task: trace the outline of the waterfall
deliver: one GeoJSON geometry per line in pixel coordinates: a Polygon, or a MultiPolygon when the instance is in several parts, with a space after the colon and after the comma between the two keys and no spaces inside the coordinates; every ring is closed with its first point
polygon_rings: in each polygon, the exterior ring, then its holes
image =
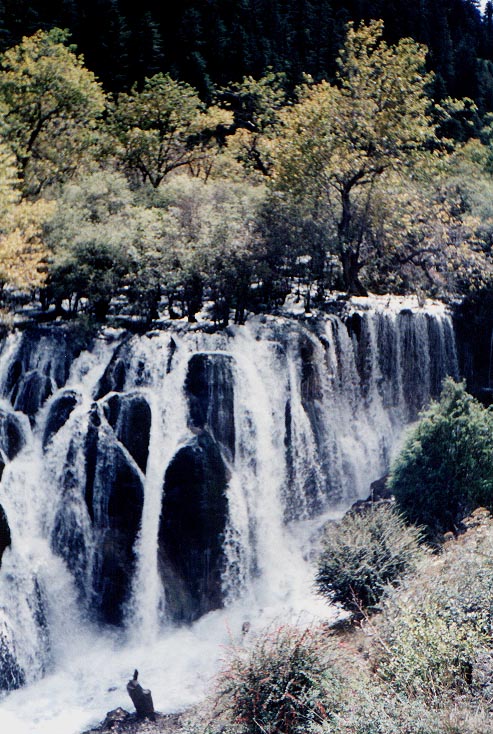
{"type": "Polygon", "coordinates": [[[354,299],[342,314],[306,318],[263,316],[217,333],[181,323],[141,336],[106,329],[80,354],[67,327],[38,327],[8,336],[0,354],[0,689],[10,691],[0,703],[0,716],[18,716],[19,731],[75,733],[113,707],[127,704],[117,684],[137,666],[162,684],[154,702],[168,712],[199,699],[217,664],[219,645],[251,615],[264,618],[287,609],[303,609],[312,592],[312,551],[319,526],[369,492],[369,484],[384,474],[406,427],[438,392],[445,376],[458,374],[452,324],[443,306],[413,307],[394,301],[354,299]],[[61,674],[66,682],[59,706],[46,698],[60,696],[61,674]],[[98,670],[97,686],[91,671],[98,670]]]}

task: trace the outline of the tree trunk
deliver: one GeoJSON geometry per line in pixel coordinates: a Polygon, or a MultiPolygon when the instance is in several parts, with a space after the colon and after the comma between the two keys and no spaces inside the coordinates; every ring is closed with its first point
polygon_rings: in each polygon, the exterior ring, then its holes
{"type": "Polygon", "coordinates": [[[135,707],[138,716],[144,718],[149,718],[154,721],[155,719],[155,713],[152,698],[151,691],[147,689],[143,689],[137,681],[138,671],[136,669],[133,677],[127,684],[127,691],[135,707]]]}
{"type": "Polygon", "coordinates": [[[343,274],[344,284],[349,295],[367,296],[368,292],[362,284],[359,278],[360,266],[357,254],[350,250],[345,250],[341,256],[341,262],[343,269],[343,274]]]}

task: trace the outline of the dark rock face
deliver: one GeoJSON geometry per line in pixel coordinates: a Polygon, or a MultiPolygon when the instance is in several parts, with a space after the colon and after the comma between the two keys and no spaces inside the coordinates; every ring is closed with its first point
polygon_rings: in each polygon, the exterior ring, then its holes
{"type": "Polygon", "coordinates": [[[135,565],[134,544],[140,527],[144,493],[141,477],[134,464],[115,439],[114,435],[102,419],[99,406],[94,404],[90,413],[88,429],[84,444],[85,474],[86,478],[85,487],[81,489],[75,467],[78,457],[76,450],[72,444],[67,455],[64,477],[64,501],[56,518],[52,538],[52,548],[63,557],[74,574],[82,597],[98,620],[105,623],[116,625],[122,624],[126,603],[129,598],[135,565]],[[86,530],[82,529],[81,524],[86,524],[86,530]]]}
{"type": "Polygon", "coordinates": [[[26,374],[19,383],[17,395],[14,404],[14,409],[23,412],[33,419],[39,409],[53,392],[53,384],[50,377],[39,373],[36,369],[26,374]]]}
{"type": "Polygon", "coordinates": [[[93,563],[93,595],[92,606],[102,621],[112,624],[119,624],[123,621],[124,607],[129,595],[135,564],[134,545],[140,525],[144,496],[142,482],[134,466],[130,464],[123,451],[102,428],[99,413],[93,409],[86,441],[86,479],[85,499],[94,530],[95,553],[93,563]]]}
{"type": "Polygon", "coordinates": [[[149,450],[149,444],[151,425],[151,410],[147,400],[141,395],[136,393],[122,395],[118,394],[110,397],[104,407],[106,419],[113,429],[118,440],[124,445],[135,460],[140,469],[145,473],[149,450]]]}
{"type": "Polygon", "coordinates": [[[17,410],[21,410],[32,417],[48,396],[57,388],[61,388],[66,382],[73,359],[80,350],[76,343],[67,330],[36,326],[25,331],[14,359],[11,364],[4,388],[3,396],[8,398],[17,410]]]}
{"type": "Polygon", "coordinates": [[[80,397],[75,391],[67,390],[54,400],[50,408],[49,414],[46,421],[43,437],[43,447],[44,449],[53,437],[67,421],[75,406],[79,403],[80,397]]]}
{"type": "Polygon", "coordinates": [[[6,548],[10,546],[11,542],[11,535],[10,530],[5,512],[2,506],[0,504],[0,568],[3,554],[6,548]]]}
{"type": "Polygon", "coordinates": [[[457,346],[460,374],[466,379],[468,391],[477,397],[485,404],[493,404],[493,290],[485,289],[467,298],[460,304],[456,306],[454,316],[454,326],[457,346]]]}
{"type": "Polygon", "coordinates": [[[124,389],[127,372],[125,361],[118,356],[119,350],[117,351],[107,367],[99,383],[95,398],[98,399],[113,391],[116,392],[122,392],[124,389]]]}
{"type": "Polygon", "coordinates": [[[21,423],[16,416],[4,410],[0,410],[0,449],[6,459],[11,460],[21,451],[25,444],[25,438],[21,423]]]}
{"type": "Polygon", "coordinates": [[[312,410],[314,401],[320,401],[322,398],[322,393],[320,376],[318,371],[317,362],[315,355],[315,345],[306,335],[302,335],[299,346],[301,362],[301,397],[303,406],[308,413],[312,410]]]}
{"type": "MultiPolygon", "coordinates": [[[[322,398],[323,398],[321,378],[316,353],[317,345],[316,336],[312,337],[304,333],[300,333],[297,348],[299,352],[301,378],[300,387],[302,405],[309,420],[315,441],[319,446],[323,444],[325,433],[322,398]]],[[[286,464],[288,472],[288,480],[285,492],[285,507],[284,516],[286,521],[291,521],[298,518],[298,503],[295,496],[290,493],[290,489],[294,484],[293,448],[292,401],[288,399],[285,405],[284,417],[285,431],[284,439],[286,464]]],[[[317,497],[316,484],[316,478],[313,473],[307,469],[304,478],[304,489],[307,500],[307,510],[314,515],[320,508],[320,502],[317,497]]],[[[321,459],[321,468],[323,472],[326,468],[324,463],[321,459]]],[[[319,455],[323,457],[323,451],[319,455]]]]}
{"type": "Polygon", "coordinates": [[[9,640],[0,632],[0,690],[7,691],[11,691],[19,688],[25,684],[25,674],[12,653],[10,649],[9,640]]]}
{"type": "MultiPolygon", "coordinates": [[[[130,342],[131,337],[129,335],[119,346],[114,353],[99,383],[94,396],[97,401],[111,392],[124,392],[128,377],[131,376],[131,384],[138,387],[150,385],[151,377],[146,361],[142,359],[136,361],[132,352],[132,346],[130,342]]],[[[172,358],[168,357],[168,361],[172,358]]]]}
{"type": "Polygon", "coordinates": [[[229,355],[199,353],[192,356],[189,362],[185,386],[189,409],[189,425],[194,432],[199,432],[207,428],[216,441],[227,451],[230,457],[234,457],[235,443],[234,410],[234,398],[232,366],[232,359],[229,355]]]}
{"type": "Polygon", "coordinates": [[[222,607],[221,573],[223,569],[224,559],[222,547],[227,516],[226,486],[227,482],[226,469],[217,445],[208,433],[204,432],[196,437],[176,454],[166,472],[159,532],[159,567],[167,597],[167,608],[174,621],[191,622],[210,610],[222,607]]]}

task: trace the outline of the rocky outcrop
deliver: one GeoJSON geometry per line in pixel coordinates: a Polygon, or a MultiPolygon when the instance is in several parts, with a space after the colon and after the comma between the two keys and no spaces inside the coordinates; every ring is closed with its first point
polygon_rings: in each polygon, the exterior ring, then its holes
{"type": "Polygon", "coordinates": [[[1,566],[3,554],[7,547],[9,547],[11,543],[11,535],[10,530],[5,512],[2,506],[0,504],[0,568],[1,566]]]}
{"type": "Polygon", "coordinates": [[[73,360],[80,350],[76,339],[71,338],[69,331],[63,328],[51,328],[38,326],[27,329],[23,334],[14,357],[11,362],[3,390],[3,396],[8,398],[14,407],[30,416],[32,421],[39,408],[52,393],[66,383],[73,360]]]}
{"type": "Polygon", "coordinates": [[[202,431],[207,428],[216,441],[228,454],[230,458],[234,458],[235,442],[234,411],[234,381],[232,371],[232,358],[228,355],[212,353],[196,353],[189,361],[185,387],[189,411],[189,426],[196,433],[202,431]]]}
{"type": "Polygon", "coordinates": [[[73,410],[80,400],[80,395],[76,392],[72,390],[67,390],[57,397],[51,404],[48,416],[46,420],[43,436],[43,448],[46,448],[48,444],[54,436],[66,422],[73,410]]]}
{"type": "Polygon", "coordinates": [[[207,432],[197,436],[178,452],[167,469],[164,482],[162,508],[159,530],[159,568],[166,594],[168,612],[174,621],[190,622],[209,611],[222,606],[221,574],[223,569],[224,558],[222,545],[227,516],[227,505],[226,490],[227,480],[226,469],[218,446],[207,432]]]}
{"type": "Polygon", "coordinates": [[[5,410],[0,410],[0,451],[4,458],[10,461],[21,451],[25,444],[24,432],[19,418],[13,414],[5,410]]]}
{"type": "Polygon", "coordinates": [[[72,442],[66,458],[63,480],[63,499],[56,517],[52,537],[52,548],[66,560],[68,568],[73,572],[82,597],[93,615],[100,621],[114,625],[122,624],[125,605],[129,598],[135,566],[134,546],[141,520],[144,493],[141,474],[133,460],[120,444],[102,417],[101,407],[94,403],[89,418],[88,427],[83,446],[83,457],[85,464],[85,486],[80,487],[80,474],[77,469],[81,450],[72,442]]]}
{"type": "Polygon", "coordinates": [[[468,391],[477,397],[484,403],[488,405],[493,403],[493,290],[485,289],[465,299],[455,307],[454,322],[460,372],[467,382],[468,391]]]}
{"type": "Polygon", "coordinates": [[[9,691],[17,689],[25,684],[25,673],[19,665],[12,651],[12,644],[7,634],[0,629],[0,690],[5,691],[9,691]]]}
{"type": "Polygon", "coordinates": [[[98,726],[84,733],[85,734],[185,734],[191,730],[186,721],[182,723],[183,714],[169,714],[165,715],[157,713],[155,715],[155,721],[144,720],[136,714],[132,714],[120,707],[115,710],[108,712],[103,722],[98,726]]]}
{"type": "Polygon", "coordinates": [[[132,456],[141,470],[145,474],[149,450],[149,444],[151,425],[151,410],[147,401],[141,394],[135,393],[123,394],[117,394],[110,396],[104,406],[104,412],[107,420],[113,429],[118,440],[122,443],[132,456]]]}
{"type": "Polygon", "coordinates": [[[93,560],[92,581],[93,607],[102,621],[112,624],[121,624],[123,617],[123,608],[129,596],[135,564],[134,544],[140,525],[144,497],[142,481],[136,468],[102,424],[98,408],[94,407],[92,411],[86,441],[86,477],[85,498],[87,509],[93,525],[95,551],[93,560]]]}

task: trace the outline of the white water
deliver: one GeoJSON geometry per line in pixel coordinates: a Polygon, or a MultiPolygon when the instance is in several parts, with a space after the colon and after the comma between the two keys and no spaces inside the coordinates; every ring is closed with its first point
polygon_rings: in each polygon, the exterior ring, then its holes
{"type": "MultiPolygon", "coordinates": [[[[39,412],[32,431],[26,416],[20,415],[27,441],[25,447],[6,468],[0,486],[0,503],[5,509],[12,535],[12,546],[5,551],[0,572],[0,632],[11,637],[11,645],[27,676],[27,686],[4,696],[0,703],[0,731],[12,734],[77,734],[118,706],[131,707],[124,685],[137,666],[143,685],[151,688],[156,709],[170,713],[202,700],[229,641],[239,639],[242,622],[248,619],[255,629],[278,616],[309,619],[333,614],[313,592],[313,553],[319,528],[328,517],[336,516],[356,498],[368,494],[369,483],[382,475],[409,419],[415,418],[414,383],[423,400],[429,399],[432,383],[458,371],[449,318],[440,311],[430,316],[419,310],[411,318],[380,304],[361,312],[361,336],[350,336],[339,318],[326,316],[310,332],[296,322],[272,318],[255,320],[226,334],[209,335],[199,332],[173,333],[174,348],[170,354],[170,333],[163,332],[147,337],[133,337],[126,349],[127,370],[124,390],[145,396],[153,416],[145,477],[125,449],[125,454],[144,481],[144,504],[140,531],[136,542],[137,564],[124,629],[111,632],[89,624],[77,595],[74,574],[90,589],[94,534],[80,489],[85,483],[84,440],[95,389],[120,339],[99,340],[91,353],[83,353],[72,366],[66,386],[79,394],[77,405],[44,454],[41,445],[44,423],[56,393],[39,412]],[[228,468],[228,523],[224,542],[226,562],[223,585],[226,609],[211,612],[189,627],[175,628],[167,621],[165,600],[157,565],[158,528],[164,474],[172,458],[191,438],[183,389],[189,358],[198,352],[228,355],[233,364],[235,456],[223,455],[228,468]],[[62,505],[75,524],[65,531],[72,537],[75,528],[81,539],[79,566],[71,573],[62,559],[52,553],[50,540],[62,505]],[[41,632],[34,610],[36,594],[42,596],[47,632],[41,632]],[[69,491],[66,481],[68,463],[72,473],[69,491]],[[415,374],[405,373],[410,362],[415,374]]],[[[0,387],[7,384],[8,369],[19,345],[19,336],[10,339],[0,356],[0,387]]],[[[42,340],[30,364],[53,376],[48,342],[42,340]]],[[[104,432],[116,440],[101,411],[104,432]]],[[[0,408],[13,410],[6,399],[0,408]]]]}

